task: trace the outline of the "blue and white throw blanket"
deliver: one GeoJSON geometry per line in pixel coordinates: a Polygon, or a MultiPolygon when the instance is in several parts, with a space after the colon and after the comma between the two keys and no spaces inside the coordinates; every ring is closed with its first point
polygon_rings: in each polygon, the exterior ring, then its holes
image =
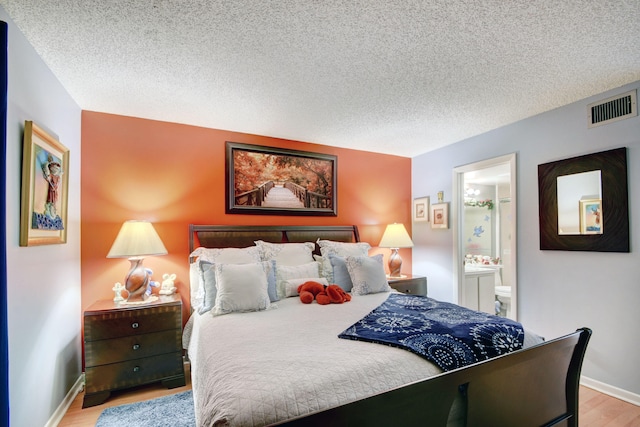
{"type": "Polygon", "coordinates": [[[340,334],[340,338],[378,343],[406,349],[427,359],[446,371],[452,370],[522,348],[524,339],[524,331],[521,324],[509,319],[471,310],[454,304],[442,302],[426,297],[398,294],[391,294],[387,300],[359,321],[340,334]]]}

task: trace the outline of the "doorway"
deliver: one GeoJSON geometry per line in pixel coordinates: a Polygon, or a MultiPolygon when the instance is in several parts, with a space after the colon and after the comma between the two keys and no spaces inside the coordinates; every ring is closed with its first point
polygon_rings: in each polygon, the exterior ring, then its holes
{"type": "Polygon", "coordinates": [[[454,277],[457,284],[457,301],[459,305],[517,320],[517,261],[516,175],[516,154],[502,156],[454,168],[452,207],[452,212],[455,216],[452,222],[454,237],[454,277]]]}

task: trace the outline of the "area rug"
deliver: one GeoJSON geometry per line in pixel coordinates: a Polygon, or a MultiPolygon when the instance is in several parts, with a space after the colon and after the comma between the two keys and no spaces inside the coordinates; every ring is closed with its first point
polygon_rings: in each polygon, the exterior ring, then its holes
{"type": "Polygon", "coordinates": [[[150,400],[112,407],[105,409],[100,415],[95,427],[195,427],[195,418],[192,391],[187,391],[150,400]]]}

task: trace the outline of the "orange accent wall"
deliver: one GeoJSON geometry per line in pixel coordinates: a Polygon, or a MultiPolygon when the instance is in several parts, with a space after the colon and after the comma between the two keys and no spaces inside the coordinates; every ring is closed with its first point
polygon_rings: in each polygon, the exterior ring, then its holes
{"type": "MultiPolygon", "coordinates": [[[[267,137],[136,118],[84,111],[82,116],[81,183],[81,251],[82,305],[83,311],[96,300],[114,298],[112,288],[116,282],[123,282],[130,263],[124,259],[106,259],[107,254],[123,222],[130,219],[146,219],[152,222],[168,251],[168,255],[146,258],[143,264],[154,271],[153,279],[160,281],[163,273],[176,273],[178,289],[185,305],[185,314],[189,312],[188,223],[205,224],[324,225],[358,225],[362,240],[377,246],[387,223],[402,222],[411,233],[411,158],[400,157],[267,137]],[[331,217],[225,214],[225,145],[226,141],[261,145],[337,155],[337,217],[331,217]]],[[[411,272],[411,249],[402,249],[403,271],[411,272]]],[[[389,250],[376,248],[370,253],[384,253],[386,266],[389,250]]]]}

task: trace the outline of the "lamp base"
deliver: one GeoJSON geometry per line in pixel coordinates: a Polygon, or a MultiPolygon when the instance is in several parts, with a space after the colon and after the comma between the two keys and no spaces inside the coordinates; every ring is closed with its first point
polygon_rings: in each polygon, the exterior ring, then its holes
{"type": "Polygon", "coordinates": [[[140,302],[146,300],[146,292],[149,282],[149,276],[147,271],[142,264],[143,258],[140,257],[128,258],[131,263],[131,268],[126,277],[125,282],[125,288],[128,293],[127,302],[140,302]]]}
{"type": "Polygon", "coordinates": [[[402,276],[401,272],[402,260],[398,252],[399,248],[391,248],[391,253],[388,264],[389,270],[389,278],[401,278],[402,276]]]}

